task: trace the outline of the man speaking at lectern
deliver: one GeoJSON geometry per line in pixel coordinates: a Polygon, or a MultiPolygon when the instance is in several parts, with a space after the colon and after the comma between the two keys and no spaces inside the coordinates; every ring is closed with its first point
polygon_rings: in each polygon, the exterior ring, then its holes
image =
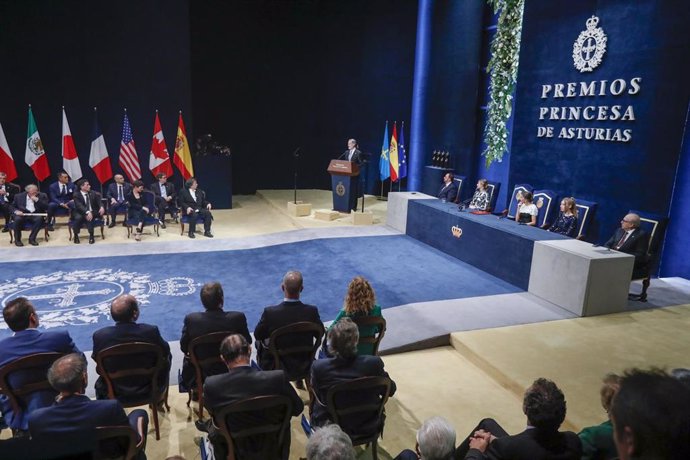
{"type": "Polygon", "coordinates": [[[348,161],[353,162],[359,166],[361,166],[362,162],[362,152],[358,149],[358,145],[356,139],[349,139],[347,143],[348,149],[341,155],[340,159],[344,159],[348,161]]]}

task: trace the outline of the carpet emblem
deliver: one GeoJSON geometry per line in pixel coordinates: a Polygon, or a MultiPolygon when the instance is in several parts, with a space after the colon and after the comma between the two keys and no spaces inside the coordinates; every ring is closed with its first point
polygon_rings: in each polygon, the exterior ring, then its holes
{"type": "MultiPolygon", "coordinates": [[[[60,271],[28,278],[19,278],[0,282],[0,296],[3,306],[17,297],[27,297],[35,307],[39,315],[41,325],[46,328],[50,328],[69,325],[81,325],[98,323],[99,319],[109,317],[111,301],[120,294],[129,293],[135,296],[143,306],[150,304],[152,296],[187,296],[195,293],[200,284],[190,278],[180,277],[172,277],[152,282],[149,274],[108,269],[60,271]]],[[[0,329],[7,329],[7,324],[0,320],[0,329]]]]}
{"type": "Polygon", "coordinates": [[[452,234],[455,238],[459,238],[461,237],[463,232],[461,228],[457,226],[452,226],[451,229],[452,234]]]}

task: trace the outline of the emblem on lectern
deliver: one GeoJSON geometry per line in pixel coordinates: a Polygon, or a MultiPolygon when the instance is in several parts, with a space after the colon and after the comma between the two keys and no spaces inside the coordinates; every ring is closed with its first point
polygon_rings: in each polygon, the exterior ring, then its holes
{"type": "Polygon", "coordinates": [[[461,228],[457,226],[453,226],[452,225],[451,230],[453,237],[458,238],[460,238],[461,237],[463,232],[461,228]]]}
{"type": "Polygon", "coordinates": [[[341,197],[345,195],[346,188],[345,187],[342,182],[339,182],[337,185],[335,190],[337,195],[341,197]]]}
{"type": "Polygon", "coordinates": [[[587,29],[581,32],[578,37],[573,46],[573,58],[575,68],[581,72],[590,72],[601,64],[602,59],[606,51],[607,37],[602,28],[598,27],[599,18],[593,15],[586,22],[587,29]]]}

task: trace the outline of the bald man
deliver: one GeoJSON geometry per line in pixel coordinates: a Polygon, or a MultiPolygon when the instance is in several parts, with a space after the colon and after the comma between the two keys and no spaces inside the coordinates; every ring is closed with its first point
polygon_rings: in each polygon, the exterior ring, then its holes
{"type": "MultiPolygon", "coordinates": [[[[167,389],[171,362],[170,348],[168,343],[163,339],[157,326],[136,322],[139,316],[139,304],[135,297],[129,294],[123,294],[114,299],[111,305],[111,316],[115,322],[115,326],[108,326],[98,330],[93,335],[93,360],[100,351],[115,345],[137,342],[151,343],[160,346],[168,363],[158,376],[158,386],[162,394],[167,389]]],[[[126,380],[122,379],[117,381],[115,392],[119,399],[125,400],[127,395],[138,395],[150,391],[147,379],[142,380],[138,377],[132,377],[126,380]]],[[[112,359],[109,371],[118,370],[124,367],[140,366],[144,367],[152,365],[152,360],[150,356],[142,356],[135,359],[127,358],[122,360],[112,359]]],[[[100,376],[95,383],[96,395],[98,399],[107,399],[107,388],[104,380],[100,376]]],[[[101,370],[97,369],[100,375],[101,370]]]]}
{"type": "Polygon", "coordinates": [[[606,247],[635,256],[635,259],[632,278],[635,279],[644,278],[647,274],[648,253],[649,247],[649,235],[640,228],[640,216],[631,212],[625,216],[621,221],[621,226],[605,244],[606,247]]]}
{"type": "Polygon", "coordinates": [[[43,216],[32,216],[27,214],[42,213],[47,213],[48,205],[48,198],[46,194],[39,192],[38,187],[34,184],[30,184],[25,187],[25,192],[15,195],[12,205],[12,211],[14,215],[14,229],[15,245],[20,247],[24,245],[21,240],[22,229],[26,221],[31,223],[31,229],[29,237],[29,245],[38,246],[36,238],[45,219],[43,216]]]}
{"type": "MultiPolygon", "coordinates": [[[[125,178],[120,174],[116,174],[114,177],[114,182],[109,185],[106,196],[108,200],[108,212],[110,219],[109,228],[114,227],[117,213],[120,212],[126,212],[128,204],[126,199],[127,195],[131,193],[132,189],[131,184],[125,183],[125,178]]],[[[124,220],[122,225],[125,225],[124,220]]]]}

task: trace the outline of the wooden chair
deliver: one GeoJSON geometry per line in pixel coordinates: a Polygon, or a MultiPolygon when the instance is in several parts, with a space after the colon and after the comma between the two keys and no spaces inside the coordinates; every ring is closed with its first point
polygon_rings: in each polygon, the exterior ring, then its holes
{"type": "Polygon", "coordinates": [[[239,401],[222,408],[213,415],[214,422],[227,442],[228,448],[228,460],[254,459],[263,460],[283,458],[283,454],[289,449],[290,437],[290,421],[292,414],[292,403],[289,397],[281,395],[272,395],[249,398],[239,401]]]}
{"type": "Polygon", "coordinates": [[[117,426],[95,427],[97,451],[93,457],[96,460],[106,459],[111,460],[115,459],[128,460],[134,459],[141,451],[145,450],[147,435],[144,431],[141,420],[136,432],[131,426],[117,426]],[[140,437],[137,442],[137,435],[140,437]]]}
{"type": "MultiPolygon", "coordinates": [[[[10,244],[14,244],[14,232],[16,223],[14,214],[12,214],[6,228],[9,228],[10,244]]],[[[40,229],[43,231],[44,241],[47,242],[49,241],[49,232],[45,216],[43,218],[40,229]]],[[[24,221],[21,230],[24,232],[32,230],[33,223],[29,221],[24,221]]],[[[43,213],[39,213],[40,216],[43,213]]],[[[41,233],[39,230],[39,234],[41,233]]]]}
{"type": "Polygon", "coordinates": [[[385,419],[384,409],[390,391],[391,381],[388,377],[363,377],[334,385],[328,391],[326,398],[328,411],[332,421],[340,426],[343,431],[348,434],[354,446],[365,444],[372,444],[372,460],[377,460],[377,446],[378,439],[383,433],[385,419]],[[377,421],[369,432],[355,432],[354,425],[361,429],[361,424],[356,422],[348,424],[348,419],[360,421],[373,420],[377,421]],[[370,395],[373,402],[363,400],[362,395],[370,395]],[[360,403],[352,401],[365,401],[360,403]]]}
{"type": "Polygon", "coordinates": [[[158,413],[159,408],[163,409],[162,403],[169,412],[168,397],[168,386],[161,393],[158,386],[158,375],[163,371],[167,371],[167,359],[161,347],[154,344],[137,342],[116,345],[105,349],[96,354],[97,372],[104,380],[107,386],[108,398],[119,400],[124,407],[132,407],[147,405],[152,409],[156,440],[160,440],[158,413]],[[138,376],[138,377],[150,379],[150,390],[147,394],[131,395],[116,394],[116,381],[138,376]],[[111,358],[140,357],[147,355],[152,356],[155,361],[153,366],[140,367],[132,366],[113,371],[109,371],[105,361],[111,358]]]}
{"type": "MultiPolygon", "coordinates": [[[[203,420],[203,385],[206,377],[228,371],[220,356],[220,345],[225,338],[234,333],[230,331],[222,331],[201,335],[190,342],[188,350],[190,360],[195,370],[195,385],[198,397],[198,403],[199,407],[197,412],[199,420],[203,420]],[[215,353],[205,358],[201,358],[198,352],[203,348],[215,348],[215,353]],[[214,372],[214,368],[223,368],[222,372],[214,372]]],[[[190,388],[187,405],[189,408],[192,400],[192,391],[190,388]]],[[[188,419],[191,420],[191,413],[188,419]]]]}
{"type": "Polygon", "coordinates": [[[358,347],[364,344],[371,345],[373,349],[372,355],[378,355],[378,351],[380,343],[385,334],[386,328],[386,320],[381,316],[362,316],[360,317],[350,317],[351,320],[357,325],[360,332],[358,347]],[[376,327],[376,332],[372,335],[362,335],[361,331],[363,327],[376,327]]]}
{"type": "Polygon", "coordinates": [[[289,381],[299,381],[305,379],[308,387],[309,385],[309,376],[311,365],[315,358],[316,353],[321,343],[325,331],[323,324],[310,322],[298,322],[274,330],[269,339],[269,351],[272,355],[274,359],[274,369],[283,369],[288,377],[289,381]],[[289,337],[294,340],[296,338],[304,338],[305,345],[292,346],[294,345],[282,346],[281,343],[289,337]],[[307,340],[311,341],[310,345],[306,345],[307,340]],[[300,365],[295,367],[297,361],[300,365]]]}

